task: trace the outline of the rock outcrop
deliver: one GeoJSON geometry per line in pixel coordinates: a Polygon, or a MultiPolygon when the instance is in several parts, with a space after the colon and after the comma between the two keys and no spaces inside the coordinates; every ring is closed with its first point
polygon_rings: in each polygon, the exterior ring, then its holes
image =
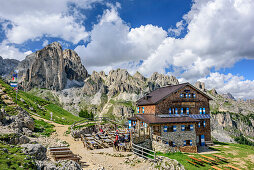
{"type": "Polygon", "coordinates": [[[11,70],[12,71],[18,66],[19,62],[18,60],[12,59],[3,59],[0,55],[0,76],[2,76],[10,74],[11,70]]]}
{"type": "Polygon", "coordinates": [[[111,70],[107,76],[104,72],[97,73],[95,70],[89,78],[85,80],[85,83],[83,89],[85,94],[89,95],[93,95],[100,91],[100,89],[102,93],[107,94],[111,97],[124,92],[132,94],[142,94],[145,92],[151,91],[156,89],[157,88],[168,85],[177,84],[179,83],[177,79],[175,77],[161,74],[157,73],[154,73],[150,78],[146,78],[143,76],[138,72],[131,76],[126,69],[118,69],[116,70],[111,70]]]}
{"type": "Polygon", "coordinates": [[[35,87],[42,88],[46,88],[52,90],[61,90],[65,88],[68,80],[73,81],[83,81],[88,75],[87,71],[81,63],[81,61],[77,53],[72,50],[63,50],[60,44],[55,42],[45,47],[41,50],[35,52],[27,56],[25,60],[21,61],[16,69],[19,70],[19,80],[25,89],[29,90],[35,87]]]}
{"type": "Polygon", "coordinates": [[[42,161],[46,159],[47,157],[46,155],[47,149],[43,146],[39,144],[24,144],[20,146],[23,147],[23,153],[28,154],[26,155],[35,156],[33,157],[37,160],[41,160],[42,161]]]}
{"type": "Polygon", "coordinates": [[[205,83],[203,82],[198,81],[195,83],[195,87],[202,91],[205,91],[205,83]]]}

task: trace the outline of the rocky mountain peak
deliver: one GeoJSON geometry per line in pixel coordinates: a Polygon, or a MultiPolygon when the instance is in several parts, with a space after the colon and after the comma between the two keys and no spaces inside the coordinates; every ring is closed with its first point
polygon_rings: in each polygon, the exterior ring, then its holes
{"type": "Polygon", "coordinates": [[[88,78],[88,73],[84,66],[82,65],[81,60],[77,53],[74,51],[70,49],[65,49],[63,52],[64,63],[65,71],[67,75],[67,79],[71,80],[84,81],[87,76],[88,78]]]}
{"type": "Polygon", "coordinates": [[[62,47],[60,43],[58,42],[54,42],[52,43],[47,45],[45,48],[50,48],[48,47],[59,49],[63,50],[62,49],[62,47]]]}
{"type": "Polygon", "coordinates": [[[13,59],[3,59],[0,55],[0,76],[3,76],[8,74],[15,69],[15,66],[16,68],[18,64],[19,62],[20,61],[13,59]]]}
{"type": "MultiPolygon", "coordinates": [[[[31,54],[27,56],[25,60],[21,61],[17,68],[19,71],[19,77],[21,77],[20,82],[25,89],[29,90],[34,87],[51,89],[52,90],[61,90],[65,88],[68,80],[73,81],[78,81],[83,82],[88,75],[88,74],[85,68],[82,64],[80,58],[77,53],[72,50],[67,50],[69,49],[63,51],[61,44],[57,42],[52,42],[54,43],[48,45],[42,49],[31,54]]],[[[73,83],[67,83],[72,85],[73,83]]]]}
{"type": "Polygon", "coordinates": [[[110,83],[111,84],[117,82],[123,82],[127,81],[130,76],[130,75],[126,69],[119,69],[115,70],[112,70],[109,72],[108,79],[110,83]]]}
{"type": "Polygon", "coordinates": [[[133,76],[135,78],[140,80],[145,81],[146,79],[142,74],[137,71],[133,76]]]}

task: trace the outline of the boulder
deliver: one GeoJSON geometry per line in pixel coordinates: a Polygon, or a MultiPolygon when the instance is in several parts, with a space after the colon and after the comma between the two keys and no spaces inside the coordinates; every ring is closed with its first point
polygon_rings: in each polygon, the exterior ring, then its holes
{"type": "Polygon", "coordinates": [[[30,142],[30,140],[27,136],[23,135],[19,138],[19,144],[26,144],[30,142]]]}
{"type": "Polygon", "coordinates": [[[23,147],[23,151],[22,149],[23,153],[24,153],[28,155],[34,156],[36,160],[45,160],[46,158],[46,153],[47,149],[43,146],[39,144],[24,144],[20,146],[23,147]]]}

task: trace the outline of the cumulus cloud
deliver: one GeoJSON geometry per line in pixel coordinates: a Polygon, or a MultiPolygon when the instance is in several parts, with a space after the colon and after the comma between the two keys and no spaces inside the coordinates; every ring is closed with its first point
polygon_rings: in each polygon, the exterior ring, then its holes
{"type": "MultiPolygon", "coordinates": [[[[243,58],[254,59],[254,37],[254,30],[252,29],[254,25],[254,14],[250,9],[254,8],[254,1],[248,0],[244,1],[238,0],[229,1],[225,0],[215,0],[213,1],[195,1],[190,12],[183,17],[188,26],[187,27],[188,31],[185,37],[181,39],[176,39],[172,37],[167,37],[155,52],[150,55],[143,63],[139,70],[143,73],[150,74],[157,70],[159,65],[166,68],[172,65],[181,70],[176,76],[180,76],[190,81],[193,81],[209,74],[212,68],[218,69],[233,66],[238,61],[243,58]]],[[[175,26],[181,30],[181,24],[175,26]]],[[[159,69],[162,71],[165,69],[159,69]]]]}
{"type": "Polygon", "coordinates": [[[104,11],[103,15],[100,18],[98,24],[94,25],[93,29],[90,34],[90,41],[87,46],[82,45],[75,48],[75,51],[81,56],[86,67],[97,68],[114,65],[123,65],[120,63],[125,62],[127,63],[132,62],[139,62],[139,61],[147,58],[162,42],[167,36],[167,32],[161,28],[156,26],[150,25],[142,26],[138,28],[132,28],[120,18],[116,6],[111,6],[111,8],[104,11]]]}
{"type": "Polygon", "coordinates": [[[71,0],[53,0],[55,1],[47,0],[42,1],[26,0],[22,1],[14,0],[9,0],[1,2],[0,11],[0,17],[8,21],[9,26],[5,28],[7,39],[10,43],[22,44],[28,40],[34,40],[39,37],[45,36],[62,38],[64,40],[77,44],[80,40],[84,40],[88,37],[88,33],[86,32],[85,28],[82,24],[78,22],[75,14],[70,14],[68,8],[69,4],[74,4],[80,8],[90,8],[93,3],[97,2],[101,2],[101,0],[87,0],[83,1],[71,0]]]}
{"type": "Polygon", "coordinates": [[[213,73],[211,73],[208,77],[199,79],[199,81],[205,82],[206,86],[206,88],[210,89],[214,88],[220,93],[230,93],[235,97],[237,98],[252,99],[254,98],[254,81],[248,80],[246,80],[243,76],[239,76],[233,75],[231,73],[224,75],[226,74],[221,74],[217,72],[213,73]]]}
{"type": "Polygon", "coordinates": [[[5,42],[2,42],[0,45],[0,56],[4,57],[2,58],[7,58],[20,60],[24,59],[26,55],[28,55],[32,53],[31,51],[22,52],[17,48],[13,47],[15,46],[9,45],[5,42]]]}

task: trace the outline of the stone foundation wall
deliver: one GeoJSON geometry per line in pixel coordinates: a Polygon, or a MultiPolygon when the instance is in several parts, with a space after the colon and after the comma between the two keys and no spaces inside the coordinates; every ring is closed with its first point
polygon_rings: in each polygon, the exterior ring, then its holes
{"type": "Polygon", "coordinates": [[[187,140],[192,140],[192,145],[195,146],[196,146],[196,135],[195,124],[193,123],[186,123],[184,124],[167,124],[167,126],[176,125],[176,132],[164,132],[163,130],[163,126],[165,125],[161,125],[161,135],[164,139],[168,139],[168,141],[173,141],[177,147],[181,147],[184,146],[184,141],[187,140]],[[190,124],[194,125],[192,131],[181,131],[181,125],[190,125],[190,124]]]}
{"type": "Polygon", "coordinates": [[[182,152],[195,153],[197,153],[197,146],[183,146],[185,147],[181,147],[178,149],[182,152]]]}

